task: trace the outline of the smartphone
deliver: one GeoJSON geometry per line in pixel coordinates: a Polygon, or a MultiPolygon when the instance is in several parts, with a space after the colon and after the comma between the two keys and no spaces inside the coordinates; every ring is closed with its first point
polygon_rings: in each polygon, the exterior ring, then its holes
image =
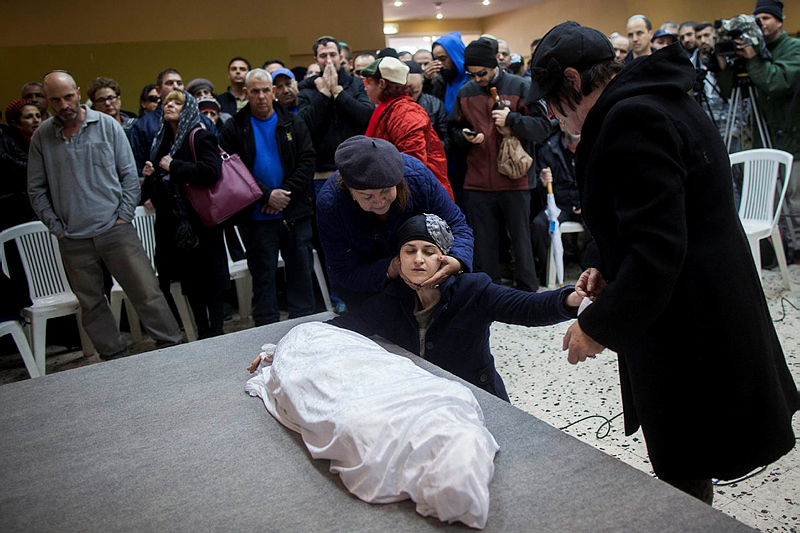
{"type": "Polygon", "coordinates": [[[464,132],[463,133],[470,136],[474,136],[473,137],[477,135],[477,132],[470,130],[466,129],[462,131],[464,132]]]}

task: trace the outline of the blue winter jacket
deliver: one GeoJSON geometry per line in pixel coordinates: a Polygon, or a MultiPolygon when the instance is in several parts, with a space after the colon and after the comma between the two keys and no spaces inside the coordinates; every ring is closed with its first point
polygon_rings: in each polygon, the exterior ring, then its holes
{"type": "Polygon", "coordinates": [[[461,211],[453,202],[428,168],[416,158],[401,153],[404,163],[404,178],[410,192],[405,210],[401,212],[393,205],[384,224],[379,222],[374,214],[362,210],[346,190],[340,187],[338,172],[331,176],[320,191],[317,200],[317,221],[320,239],[322,243],[332,288],[349,306],[359,303],[369,296],[382,290],[387,282],[386,274],[391,260],[399,251],[396,240],[397,229],[408,219],[415,215],[429,213],[437,215],[448,223],[454,235],[454,241],[449,256],[456,258],[462,263],[464,271],[471,271],[473,254],[473,234],[461,211]]]}

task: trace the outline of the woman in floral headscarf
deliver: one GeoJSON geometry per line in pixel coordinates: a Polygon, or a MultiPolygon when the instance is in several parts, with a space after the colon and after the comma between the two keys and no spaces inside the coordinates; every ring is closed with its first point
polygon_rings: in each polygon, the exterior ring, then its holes
{"type": "Polygon", "coordinates": [[[220,178],[221,160],[215,136],[202,128],[196,99],[184,91],[178,90],[169,93],[163,104],[163,120],[150,152],[150,158],[143,170],[149,195],[156,209],[156,267],[163,286],[179,280],[192,308],[200,339],[223,334],[223,292],[230,284],[228,267],[221,226],[205,227],[186,196],[186,184],[211,187],[220,178]]]}

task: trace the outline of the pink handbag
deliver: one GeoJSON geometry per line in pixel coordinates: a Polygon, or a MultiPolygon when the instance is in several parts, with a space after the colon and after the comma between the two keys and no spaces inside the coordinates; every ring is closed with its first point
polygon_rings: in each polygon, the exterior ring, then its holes
{"type": "MultiPolygon", "coordinates": [[[[220,146],[219,150],[222,160],[222,168],[219,180],[213,186],[205,187],[185,183],[187,196],[189,200],[199,217],[206,226],[212,226],[225,221],[262,198],[263,193],[256,181],[242,160],[237,154],[229,155],[220,146]]],[[[189,139],[193,160],[197,161],[194,145],[194,137],[199,128],[195,128],[190,134],[189,139]]]]}

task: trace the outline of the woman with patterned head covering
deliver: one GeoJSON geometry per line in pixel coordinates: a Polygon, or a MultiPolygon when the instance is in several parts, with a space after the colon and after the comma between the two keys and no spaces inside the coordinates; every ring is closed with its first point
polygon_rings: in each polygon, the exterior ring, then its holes
{"type": "Polygon", "coordinates": [[[575,317],[581,298],[571,286],[548,292],[533,293],[493,284],[488,276],[482,273],[466,273],[449,277],[440,284],[423,286],[441,267],[441,257],[449,253],[454,240],[453,233],[446,222],[433,213],[412,216],[398,229],[397,238],[400,248],[399,259],[401,276],[387,285],[383,291],[373,296],[360,306],[330,321],[334,325],[369,336],[377,334],[504,400],[509,401],[503,381],[495,368],[489,342],[491,323],[495,321],[530,326],[540,326],[558,323],[575,317]]]}
{"type": "Polygon", "coordinates": [[[143,171],[146,178],[145,186],[156,210],[156,267],[163,287],[179,280],[192,308],[200,339],[223,334],[223,292],[230,284],[228,267],[221,226],[205,227],[186,196],[186,184],[211,187],[220,178],[221,160],[216,138],[203,128],[196,100],[185,91],[177,90],[169,93],[163,104],[163,119],[143,171]]]}

